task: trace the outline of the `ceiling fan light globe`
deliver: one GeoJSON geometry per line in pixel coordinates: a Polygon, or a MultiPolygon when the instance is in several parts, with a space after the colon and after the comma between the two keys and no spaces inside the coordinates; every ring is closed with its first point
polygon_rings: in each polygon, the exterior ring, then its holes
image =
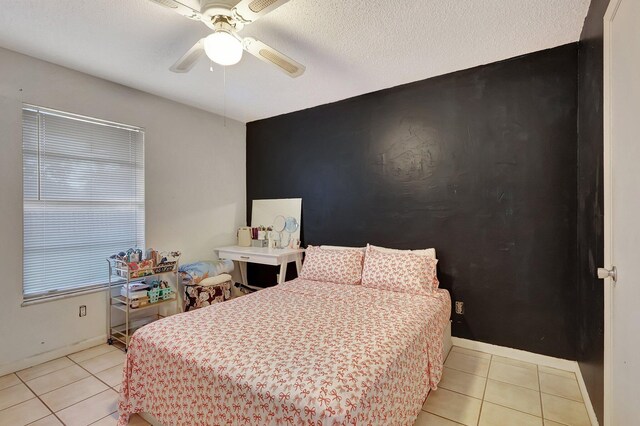
{"type": "Polygon", "coordinates": [[[233,65],[239,62],[242,57],[243,49],[241,41],[227,31],[218,31],[205,37],[204,44],[205,53],[212,61],[224,66],[233,65]]]}

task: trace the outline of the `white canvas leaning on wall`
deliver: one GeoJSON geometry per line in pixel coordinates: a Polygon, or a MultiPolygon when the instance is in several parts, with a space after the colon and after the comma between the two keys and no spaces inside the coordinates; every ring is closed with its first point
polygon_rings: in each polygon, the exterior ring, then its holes
{"type": "Polygon", "coordinates": [[[253,200],[252,205],[251,227],[257,227],[262,225],[268,227],[273,225],[274,220],[277,216],[292,217],[296,219],[299,225],[297,230],[291,234],[291,238],[300,240],[300,234],[302,225],[301,220],[301,210],[302,198],[289,198],[287,199],[277,199],[253,200]]]}

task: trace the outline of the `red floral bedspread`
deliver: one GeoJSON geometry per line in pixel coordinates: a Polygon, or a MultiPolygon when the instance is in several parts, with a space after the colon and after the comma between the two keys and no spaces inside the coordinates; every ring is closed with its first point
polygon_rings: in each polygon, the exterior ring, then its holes
{"type": "Polygon", "coordinates": [[[297,279],[272,288],[198,310],[166,318],[145,326],[134,334],[128,352],[119,404],[119,425],[126,425],[129,414],[147,411],[165,425],[325,425],[368,424],[412,425],[430,388],[435,389],[442,373],[442,337],[450,312],[450,296],[446,290],[436,290],[432,296],[414,295],[374,289],[297,279]]]}

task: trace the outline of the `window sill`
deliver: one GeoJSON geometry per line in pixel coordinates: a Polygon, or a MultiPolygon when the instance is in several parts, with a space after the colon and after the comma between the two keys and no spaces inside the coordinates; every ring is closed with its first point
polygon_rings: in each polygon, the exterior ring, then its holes
{"type": "Polygon", "coordinates": [[[72,291],[67,293],[57,294],[45,296],[36,297],[28,299],[24,299],[20,307],[25,307],[59,300],[76,297],[99,292],[103,292],[108,290],[109,286],[108,284],[98,286],[84,289],[80,289],[76,291],[72,291]]]}

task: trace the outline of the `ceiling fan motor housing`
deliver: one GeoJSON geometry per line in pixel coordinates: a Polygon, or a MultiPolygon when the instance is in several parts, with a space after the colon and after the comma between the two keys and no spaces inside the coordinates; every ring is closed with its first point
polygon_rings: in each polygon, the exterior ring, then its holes
{"type": "Polygon", "coordinates": [[[200,9],[202,14],[209,17],[213,17],[219,15],[231,17],[232,15],[231,9],[239,2],[236,0],[201,0],[200,5],[200,9]]]}

